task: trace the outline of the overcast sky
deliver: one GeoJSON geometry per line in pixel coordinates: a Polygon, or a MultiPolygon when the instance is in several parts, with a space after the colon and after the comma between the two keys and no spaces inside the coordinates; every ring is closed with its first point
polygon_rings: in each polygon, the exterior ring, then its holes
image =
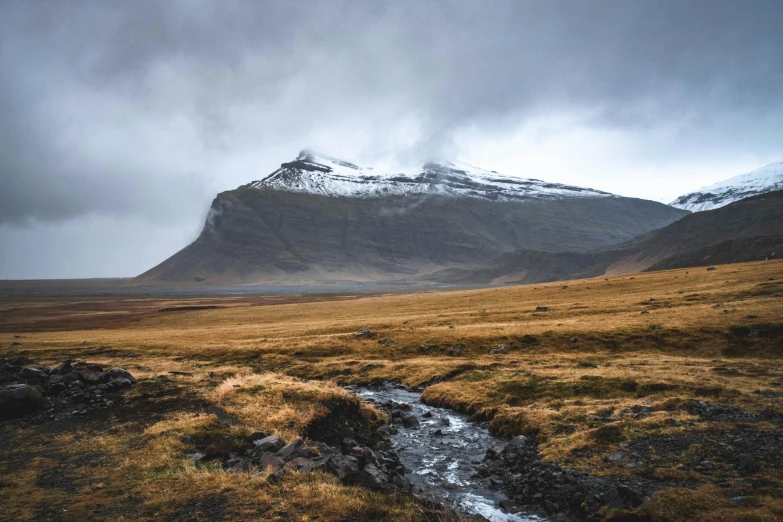
{"type": "Polygon", "coordinates": [[[579,1],[303,1],[50,1],[0,0],[0,278],[40,278],[134,276],[163,260],[196,238],[214,194],[265,176],[307,146],[363,164],[419,162],[431,158],[454,158],[506,174],[586,186],[625,195],[669,202],[678,195],[783,158],[783,1],[579,1]]]}

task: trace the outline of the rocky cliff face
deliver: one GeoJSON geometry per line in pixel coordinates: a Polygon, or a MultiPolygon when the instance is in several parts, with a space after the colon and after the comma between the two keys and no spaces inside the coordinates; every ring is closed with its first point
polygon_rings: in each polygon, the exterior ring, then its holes
{"type": "Polygon", "coordinates": [[[403,282],[443,268],[476,264],[518,248],[539,249],[553,252],[580,251],[617,243],[670,223],[687,213],[655,202],[619,197],[593,190],[503,176],[478,169],[457,168],[456,164],[425,164],[419,173],[383,175],[337,160],[319,160],[305,152],[267,178],[221,194],[214,201],[204,229],[195,242],[140,277],[144,280],[228,283],[318,284],[340,282],[403,282]]]}

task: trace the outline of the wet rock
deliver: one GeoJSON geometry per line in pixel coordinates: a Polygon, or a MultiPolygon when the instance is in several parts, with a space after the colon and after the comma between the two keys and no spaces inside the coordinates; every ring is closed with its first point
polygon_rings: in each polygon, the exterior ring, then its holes
{"type": "Polygon", "coordinates": [[[450,421],[448,417],[444,417],[440,419],[439,420],[439,424],[442,426],[450,426],[450,421]]]}
{"type": "Polygon", "coordinates": [[[417,417],[413,414],[410,414],[403,416],[402,421],[404,427],[409,428],[416,429],[420,428],[420,423],[417,417]]]}
{"type": "Polygon", "coordinates": [[[23,384],[16,384],[0,390],[0,419],[7,419],[22,416],[37,411],[43,404],[44,399],[42,389],[38,386],[23,384]]]}

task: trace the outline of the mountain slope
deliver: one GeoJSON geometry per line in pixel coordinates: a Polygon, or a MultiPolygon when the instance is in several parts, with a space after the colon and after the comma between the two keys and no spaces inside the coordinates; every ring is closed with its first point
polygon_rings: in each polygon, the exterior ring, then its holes
{"type": "Polygon", "coordinates": [[[346,282],[406,282],[447,267],[475,265],[518,248],[558,251],[582,251],[620,242],[670,223],[687,213],[656,202],[619,197],[593,190],[505,177],[475,168],[457,168],[456,164],[426,164],[418,174],[380,175],[348,163],[304,153],[263,180],[217,195],[204,228],[195,242],[140,277],[143,281],[276,284],[307,285],[346,282]]]}
{"type": "Polygon", "coordinates": [[[780,257],[783,252],[783,190],[745,199],[714,210],[690,214],[676,222],[623,243],[586,252],[549,253],[540,251],[522,250],[503,254],[490,262],[474,268],[455,268],[441,271],[429,277],[434,281],[444,283],[480,284],[495,283],[529,283],[596,276],[604,274],[614,274],[750,261],[780,257]]]}
{"type": "Polygon", "coordinates": [[[695,212],[718,208],[739,200],[761,194],[779,190],[783,190],[783,162],[777,162],[748,173],[734,177],[700,189],[694,192],[680,196],[670,204],[675,207],[695,212]]]}

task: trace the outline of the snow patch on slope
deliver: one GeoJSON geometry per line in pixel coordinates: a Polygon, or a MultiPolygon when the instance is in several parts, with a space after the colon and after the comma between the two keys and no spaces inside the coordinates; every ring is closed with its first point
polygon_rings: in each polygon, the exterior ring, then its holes
{"type": "Polygon", "coordinates": [[[463,162],[449,161],[427,162],[417,172],[377,173],[371,168],[363,167],[304,149],[294,161],[282,164],[280,168],[268,177],[250,184],[252,188],[318,194],[334,197],[356,197],[360,198],[422,194],[477,198],[502,201],[532,199],[560,199],[576,197],[612,197],[610,193],[538,180],[510,177],[476,167],[463,162]]]}
{"type": "Polygon", "coordinates": [[[728,204],[748,197],[779,190],[783,190],[783,162],[777,162],[745,174],[739,175],[703,188],[691,193],[680,196],[669,204],[675,207],[695,212],[719,208],[728,204]]]}

